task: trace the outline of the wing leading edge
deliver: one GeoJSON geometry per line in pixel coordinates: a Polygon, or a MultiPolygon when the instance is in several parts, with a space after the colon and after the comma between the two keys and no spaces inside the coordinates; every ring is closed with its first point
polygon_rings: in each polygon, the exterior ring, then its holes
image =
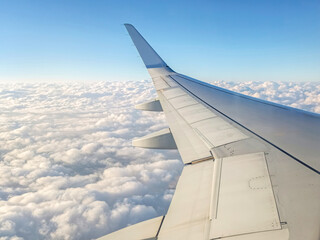
{"type": "Polygon", "coordinates": [[[320,236],[320,188],[319,165],[320,119],[319,115],[253,98],[224,89],[196,80],[175,72],[167,65],[131,24],[125,24],[128,31],[153,80],[159,99],[177,148],[185,165],[168,211],[153,237],[157,239],[219,239],[234,240],[267,239],[311,239],[318,240],[320,236]]]}

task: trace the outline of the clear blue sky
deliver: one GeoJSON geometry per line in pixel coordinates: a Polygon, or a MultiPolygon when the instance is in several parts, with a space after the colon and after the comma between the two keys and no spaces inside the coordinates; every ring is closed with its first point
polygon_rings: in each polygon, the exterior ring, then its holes
{"type": "Polygon", "coordinates": [[[240,0],[180,1],[128,0],[124,1],[100,0],[91,1],[71,0],[32,0],[0,0],[0,81],[108,81],[141,80],[149,78],[141,60],[124,28],[123,23],[132,23],[171,67],[177,71],[205,81],[215,80],[236,81],[320,81],[320,1],[310,0],[240,0]]]}

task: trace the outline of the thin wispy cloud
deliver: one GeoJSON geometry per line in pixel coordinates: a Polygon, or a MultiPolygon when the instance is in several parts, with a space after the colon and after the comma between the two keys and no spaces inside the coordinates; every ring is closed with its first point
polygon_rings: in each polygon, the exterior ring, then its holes
{"type": "MultiPolygon", "coordinates": [[[[163,113],[151,113],[138,111],[132,107],[136,104],[157,96],[151,82],[142,82],[106,82],[86,84],[0,84],[0,239],[93,239],[134,223],[165,214],[172,198],[175,186],[183,166],[176,151],[158,151],[131,147],[131,139],[167,127],[163,113]]],[[[237,83],[215,82],[214,84],[253,96],[320,113],[320,85],[316,83],[290,83],[258,82],[237,83]]]]}

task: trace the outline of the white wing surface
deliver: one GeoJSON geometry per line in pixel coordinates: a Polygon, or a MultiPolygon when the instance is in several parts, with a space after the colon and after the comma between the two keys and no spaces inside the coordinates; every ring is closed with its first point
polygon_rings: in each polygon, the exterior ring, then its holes
{"type": "MultiPolygon", "coordinates": [[[[177,148],[185,165],[176,188],[170,207],[165,217],[150,221],[155,221],[152,237],[137,238],[124,235],[118,239],[185,239],[216,239],[237,240],[266,239],[282,240],[286,239],[297,240],[305,239],[320,240],[320,178],[319,174],[320,164],[320,115],[303,111],[243,95],[196,80],[173,71],[159,56],[131,24],[125,24],[127,29],[145,64],[153,80],[161,107],[152,107],[155,103],[143,105],[146,110],[163,110],[170,128],[163,131],[165,135],[158,133],[137,141],[140,147],[165,148],[177,148]]],[[[126,234],[126,228],[115,233],[126,234]]],[[[110,234],[103,239],[113,239],[110,234]]],[[[137,231],[142,229],[137,224],[137,231]]],[[[131,225],[131,231],[136,227],[131,225]]]]}

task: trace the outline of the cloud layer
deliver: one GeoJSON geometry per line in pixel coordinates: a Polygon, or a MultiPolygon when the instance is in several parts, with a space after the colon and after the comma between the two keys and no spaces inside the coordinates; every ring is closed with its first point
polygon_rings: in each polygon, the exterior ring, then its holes
{"type": "MultiPolygon", "coordinates": [[[[133,105],[155,97],[155,92],[149,80],[141,82],[108,82],[85,84],[0,84],[0,239],[93,239],[123,227],[154,217],[165,214],[172,198],[175,185],[183,166],[176,151],[158,151],[135,148],[131,147],[131,139],[160,129],[166,126],[163,114],[141,112],[134,109],[133,105]]],[[[216,85],[257,97],[320,113],[320,83],[278,83],[270,82],[258,83],[254,82],[238,83],[214,82],[216,85]]]]}
{"type": "Polygon", "coordinates": [[[287,82],[237,82],[212,82],[212,84],[251,96],[278,103],[296,108],[302,109],[308,111],[320,113],[320,82],[301,82],[297,83],[287,82]]]}

